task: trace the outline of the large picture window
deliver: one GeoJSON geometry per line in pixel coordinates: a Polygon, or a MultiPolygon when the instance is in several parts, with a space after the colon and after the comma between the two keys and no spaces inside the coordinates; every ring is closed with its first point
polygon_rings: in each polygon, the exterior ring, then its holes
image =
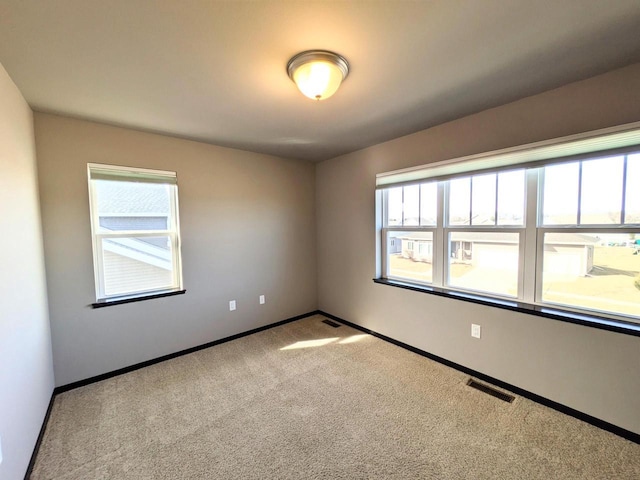
{"type": "Polygon", "coordinates": [[[94,267],[97,302],[107,302],[124,298],[139,297],[180,290],[182,286],[181,274],[177,184],[176,173],[96,164],[88,164],[91,224],[93,241],[94,267]]]}
{"type": "Polygon", "coordinates": [[[428,290],[434,287],[500,301],[508,300],[577,313],[640,323],[640,147],[626,147],[601,153],[525,162],[475,172],[467,167],[464,173],[430,176],[424,180],[401,181],[380,188],[381,240],[380,277],[428,290]]]}

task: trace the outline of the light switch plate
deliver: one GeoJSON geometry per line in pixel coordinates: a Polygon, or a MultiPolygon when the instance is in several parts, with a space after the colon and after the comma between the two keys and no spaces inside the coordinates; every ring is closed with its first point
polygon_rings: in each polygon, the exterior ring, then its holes
{"type": "Polygon", "coordinates": [[[265,304],[265,295],[260,295],[259,298],[259,303],[261,304],[265,304]]]}
{"type": "Polygon", "coordinates": [[[237,301],[233,300],[229,302],[229,310],[232,311],[236,310],[236,302],[237,301]]]}

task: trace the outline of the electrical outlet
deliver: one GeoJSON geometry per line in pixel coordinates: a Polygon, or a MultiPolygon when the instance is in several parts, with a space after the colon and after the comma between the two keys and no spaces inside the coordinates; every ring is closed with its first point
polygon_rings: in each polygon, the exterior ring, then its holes
{"type": "Polygon", "coordinates": [[[236,309],[236,302],[237,301],[233,300],[229,302],[229,310],[231,311],[235,311],[236,309]]]}
{"type": "Polygon", "coordinates": [[[261,304],[265,304],[265,295],[260,295],[259,298],[259,303],[261,304]]]}
{"type": "Polygon", "coordinates": [[[0,439],[0,464],[2,463],[3,459],[2,451],[1,438],[0,439]]]}
{"type": "Polygon", "coordinates": [[[471,327],[471,336],[475,338],[481,338],[481,326],[476,324],[472,324],[471,327]]]}

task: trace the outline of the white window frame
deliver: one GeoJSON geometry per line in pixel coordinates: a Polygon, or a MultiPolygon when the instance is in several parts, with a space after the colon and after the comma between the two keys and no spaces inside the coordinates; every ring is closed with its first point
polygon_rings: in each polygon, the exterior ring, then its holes
{"type": "Polygon", "coordinates": [[[624,177],[622,215],[619,224],[593,225],[544,225],[542,204],[544,187],[544,167],[560,163],[589,160],[615,155],[628,155],[640,153],[640,122],[633,124],[531,145],[480,155],[476,164],[471,157],[439,163],[432,167],[426,166],[385,173],[378,175],[377,221],[380,247],[378,251],[379,278],[423,287],[427,290],[451,291],[499,301],[503,300],[549,309],[640,324],[640,316],[630,315],[551,302],[542,300],[543,275],[544,235],[552,232],[614,234],[633,233],[640,234],[640,223],[624,224],[624,189],[627,181],[624,177]],[[519,234],[518,292],[516,297],[505,296],[483,291],[465,289],[449,285],[449,233],[462,231],[479,232],[511,232],[519,234]],[[524,224],[520,226],[500,226],[448,225],[448,196],[449,180],[456,178],[525,168],[524,213],[524,224]],[[428,283],[391,275],[389,270],[387,246],[390,232],[433,232],[433,246],[432,282],[428,283]],[[388,188],[438,181],[437,225],[425,227],[417,226],[406,227],[387,224],[388,200],[388,188]],[[499,159],[491,169],[492,157],[499,159]],[[589,147],[595,148],[591,153],[587,151],[589,147]],[[505,158],[515,159],[511,164],[505,158]],[[557,157],[552,156],[549,152],[556,152],[557,157]],[[604,146],[599,149],[593,146],[604,146]]]}
{"type": "MultiPolygon", "coordinates": [[[[403,277],[393,275],[390,271],[388,263],[387,246],[390,239],[387,235],[391,232],[402,232],[409,235],[413,232],[432,232],[432,249],[431,254],[435,262],[435,254],[436,248],[435,244],[436,240],[436,227],[418,227],[414,226],[408,227],[398,226],[396,227],[392,226],[383,228],[382,239],[382,251],[384,252],[381,257],[381,263],[384,274],[383,277],[403,282],[414,283],[424,285],[432,285],[434,282],[422,282],[418,280],[409,280],[403,277]]],[[[433,264],[432,276],[435,277],[435,264],[433,264]]],[[[386,197],[385,199],[385,205],[387,205],[386,197]]]]}
{"type": "Polygon", "coordinates": [[[126,299],[143,298],[183,290],[181,259],[177,174],[175,172],[111,165],[88,163],[87,168],[89,192],[89,200],[96,296],[96,303],[106,303],[126,299]],[[105,282],[102,240],[113,238],[139,238],[141,237],[168,237],[170,242],[172,270],[171,285],[160,288],[149,288],[109,295],[105,294],[105,282]],[[99,223],[99,213],[97,209],[97,194],[92,182],[96,179],[104,179],[142,183],[164,184],[170,188],[170,214],[167,229],[151,230],[121,230],[113,232],[102,232],[99,223]]]}
{"type": "MultiPolygon", "coordinates": [[[[640,317],[628,316],[595,309],[590,309],[542,300],[543,283],[544,239],[545,233],[566,233],[585,234],[592,233],[605,234],[621,234],[640,233],[640,224],[624,223],[626,197],[625,193],[626,187],[626,167],[623,174],[622,183],[623,181],[621,200],[621,217],[619,223],[603,224],[581,224],[581,189],[578,190],[577,215],[577,220],[576,224],[556,225],[544,225],[543,217],[544,169],[540,168],[532,173],[537,176],[537,185],[538,199],[536,203],[537,207],[536,227],[536,268],[535,301],[536,305],[555,307],[569,310],[588,315],[595,314],[609,318],[630,320],[640,324],[640,317]]],[[[621,154],[625,159],[626,165],[628,155],[640,154],[640,144],[635,152],[621,154]]],[[[592,157],[579,160],[582,162],[603,157],[603,155],[595,153],[592,157]]],[[[582,180],[579,175],[578,181],[582,180]]]]}
{"type": "MultiPolygon", "coordinates": [[[[382,277],[403,282],[420,284],[430,286],[441,287],[470,294],[487,295],[492,297],[510,300],[523,300],[523,280],[524,236],[525,226],[508,226],[496,225],[492,226],[482,225],[448,225],[448,209],[449,187],[448,181],[439,181],[437,187],[437,215],[436,226],[387,226],[386,221],[389,204],[387,189],[382,190],[383,198],[382,203],[383,207],[381,236],[381,243],[385,248],[381,260],[383,274],[382,277]],[[449,265],[450,247],[449,236],[452,232],[494,232],[515,233],[519,234],[519,261],[517,279],[517,285],[518,295],[514,297],[482,291],[451,286],[449,282],[449,265]],[[388,255],[386,251],[390,232],[405,232],[409,234],[413,232],[432,232],[432,282],[424,282],[393,275],[388,264],[388,255]]],[[[496,204],[498,200],[496,196],[496,204]]]]}
{"type": "MultiPolygon", "coordinates": [[[[438,182],[442,185],[443,191],[442,214],[438,218],[442,217],[442,224],[438,224],[438,228],[442,228],[443,250],[443,277],[439,284],[445,288],[472,294],[485,295],[497,298],[512,300],[523,300],[523,278],[524,270],[523,266],[524,250],[524,234],[526,223],[526,217],[523,221],[523,225],[497,225],[497,206],[499,200],[497,194],[495,200],[496,204],[495,209],[496,212],[495,225],[472,225],[471,211],[468,225],[449,225],[449,181],[438,182]],[[502,295],[481,290],[467,289],[450,285],[450,234],[455,232],[466,232],[487,233],[498,232],[518,234],[519,257],[517,277],[517,292],[516,296],[512,296],[502,295]]],[[[475,172],[470,172],[459,177],[471,177],[475,175],[475,172]]],[[[525,182],[524,186],[526,199],[526,193],[527,183],[525,174],[525,182]]],[[[472,192],[470,192],[470,203],[472,200],[472,192]]],[[[492,173],[494,172],[481,172],[481,174],[492,173]]]]}

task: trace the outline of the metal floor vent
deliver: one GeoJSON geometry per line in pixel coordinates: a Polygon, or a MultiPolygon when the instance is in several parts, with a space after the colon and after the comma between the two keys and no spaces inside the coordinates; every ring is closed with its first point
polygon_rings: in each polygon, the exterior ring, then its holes
{"type": "Polygon", "coordinates": [[[467,385],[478,390],[497,398],[506,402],[511,403],[514,401],[515,397],[512,395],[505,393],[490,386],[476,381],[472,379],[468,379],[467,385]]]}
{"type": "Polygon", "coordinates": [[[324,319],[322,322],[332,327],[337,328],[341,326],[341,325],[328,319],[324,319]]]}

